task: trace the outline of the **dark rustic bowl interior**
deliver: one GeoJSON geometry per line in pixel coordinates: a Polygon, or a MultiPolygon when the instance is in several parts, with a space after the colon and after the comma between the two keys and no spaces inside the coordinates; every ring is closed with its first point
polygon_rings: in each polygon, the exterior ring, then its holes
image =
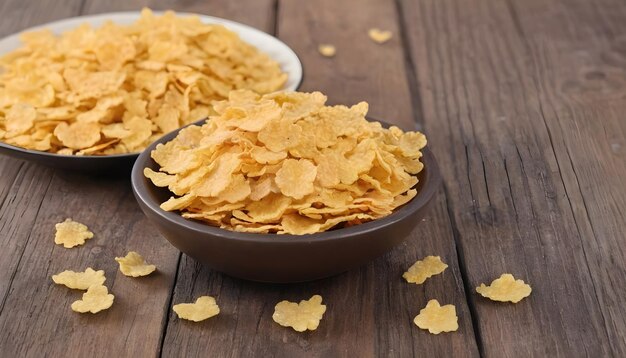
{"type": "Polygon", "coordinates": [[[139,153],[135,153],[101,156],[86,156],[64,155],[26,149],[8,144],[0,141],[0,154],[37,163],[46,166],[54,168],[87,174],[129,174],[133,164],[139,153]]]}
{"type": "Polygon", "coordinates": [[[334,275],[362,265],[383,254],[409,237],[410,232],[419,224],[441,183],[441,178],[435,158],[427,147],[423,152],[424,170],[418,175],[417,196],[387,217],[355,226],[307,235],[288,235],[241,233],[210,226],[201,222],[185,219],[177,212],[162,211],[158,206],[172,195],[167,189],[154,186],[142,173],[146,166],[158,172],[159,165],[149,156],[158,143],[164,143],[174,138],[178,131],[166,135],[151,145],[139,156],[134,165],[131,177],[134,194],[142,210],[148,218],[173,245],[189,256],[217,270],[236,277],[257,281],[280,283],[309,281],[334,275]]]}

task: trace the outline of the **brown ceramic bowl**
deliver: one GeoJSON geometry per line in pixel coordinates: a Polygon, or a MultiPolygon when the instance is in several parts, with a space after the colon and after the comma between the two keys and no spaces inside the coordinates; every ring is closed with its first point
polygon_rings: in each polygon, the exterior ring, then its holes
{"type": "Polygon", "coordinates": [[[159,167],[149,155],[158,143],[164,143],[174,138],[179,131],[175,131],[161,138],[140,154],[134,165],[131,178],[133,190],[140,207],[148,218],[173,245],[186,254],[217,270],[236,277],[256,281],[280,283],[309,281],[334,275],[362,265],[382,255],[406,239],[427,212],[427,207],[441,184],[441,178],[435,158],[427,147],[423,152],[424,170],[419,174],[418,193],[415,198],[386,217],[359,225],[315,234],[301,235],[256,234],[235,232],[210,226],[201,222],[185,219],[176,212],[168,212],[160,209],[159,205],[170,197],[171,193],[165,188],[156,187],[142,175],[145,166],[157,171],[159,167]]]}

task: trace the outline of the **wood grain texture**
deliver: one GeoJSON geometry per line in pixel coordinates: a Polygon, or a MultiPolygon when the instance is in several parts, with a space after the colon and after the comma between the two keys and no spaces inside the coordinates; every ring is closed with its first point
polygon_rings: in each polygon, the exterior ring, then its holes
{"type": "Polygon", "coordinates": [[[55,173],[35,221],[31,223],[30,239],[23,251],[0,317],[0,351],[5,356],[36,356],[42,352],[52,356],[62,356],[69,348],[74,356],[98,355],[104,352],[118,355],[123,352],[131,356],[153,356],[159,351],[164,313],[168,311],[169,299],[179,253],[169,245],[147,221],[136,205],[127,179],[93,178],[55,173]],[[112,308],[97,315],[72,313],[70,304],[81,297],[82,292],[53,284],[50,276],[67,269],[81,271],[87,267],[105,270],[107,278],[105,284],[116,297],[112,308]],[[96,235],[83,246],[69,250],[54,244],[54,225],[68,217],[87,225],[96,235]],[[146,278],[129,278],[119,272],[115,257],[125,255],[128,250],[138,251],[149,261],[157,264],[160,271],[146,278]]]}
{"type": "Polygon", "coordinates": [[[277,0],[213,1],[187,0],[89,0],[29,1],[7,0],[0,2],[0,35],[72,15],[151,8],[195,12],[233,19],[275,34],[294,48],[305,65],[304,91],[321,90],[335,103],[370,102],[370,115],[409,128],[423,126],[442,169],[446,184],[426,218],[403,245],[369,265],[329,279],[294,285],[269,285],[236,280],[206,268],[172,248],[140,213],[126,180],[71,175],[4,157],[0,162],[0,356],[241,356],[394,357],[417,356],[626,356],[626,248],[626,189],[622,181],[626,174],[626,5],[616,0],[487,1],[475,0],[317,1],[277,0]],[[117,296],[113,308],[94,316],[74,314],[68,306],[82,294],[51,283],[50,276],[66,269],[83,269],[89,266],[107,271],[107,287],[117,296]],[[275,304],[282,299],[297,301],[320,293],[329,307],[317,331],[301,334],[275,324],[271,318],[275,304]],[[531,297],[515,305],[493,303],[477,295],[473,288],[502,274],[509,271],[534,286],[531,297]],[[433,336],[413,326],[412,319],[431,297],[456,306],[460,325],[458,332],[433,336]],[[219,316],[198,324],[177,319],[170,306],[208,294],[216,297],[222,311],[219,316]],[[54,224],[69,216],[88,225],[97,235],[82,247],[69,250],[53,244],[54,224]],[[440,255],[451,267],[422,285],[408,285],[400,276],[415,260],[431,254],[440,255]],[[130,250],[136,250],[160,268],[156,275],[134,280],[120,274],[114,259],[130,250]],[[366,35],[371,26],[391,30],[395,36],[385,45],[373,44],[366,35]],[[335,58],[321,57],[316,48],[323,42],[337,46],[335,58]]]}
{"type": "Polygon", "coordinates": [[[148,7],[154,10],[172,10],[180,12],[189,12],[220,17],[233,20],[239,22],[255,27],[269,33],[273,32],[274,22],[274,0],[247,0],[241,1],[213,0],[209,1],[187,0],[182,1],[178,0],[113,0],[109,1],[93,0],[84,0],[84,13],[90,14],[97,13],[119,11],[135,11],[139,10],[143,7],[148,7]]]}
{"type": "MultiPolygon", "coordinates": [[[[430,216],[413,232],[407,242],[389,254],[364,267],[331,278],[308,283],[289,285],[257,284],[230,278],[206,268],[183,256],[172,303],[192,302],[200,295],[215,296],[221,308],[220,315],[199,325],[177,319],[171,311],[163,348],[163,356],[262,356],[285,357],[301,356],[324,357],[362,357],[383,356],[402,357],[415,355],[474,356],[478,354],[457,260],[451,228],[442,192],[430,216]],[[307,299],[314,294],[321,294],[328,309],[317,331],[302,334],[275,324],[271,319],[275,304],[284,299],[294,301],[307,299]],[[456,305],[461,329],[453,334],[434,336],[417,328],[411,321],[430,298],[456,305]],[[445,273],[420,286],[406,283],[400,276],[415,260],[431,254],[440,255],[450,266],[445,273]]],[[[367,1],[348,25],[342,15],[351,11],[351,3],[327,1],[318,2],[280,1],[278,9],[278,37],[287,42],[304,61],[305,79],[302,90],[320,90],[328,95],[331,102],[351,104],[367,99],[373,115],[407,127],[414,126],[401,42],[395,39],[381,47],[367,38],[367,28],[374,25],[398,31],[394,2],[367,1]],[[331,42],[338,48],[337,57],[330,59],[322,57],[316,50],[319,42],[331,42]]]]}
{"type": "Polygon", "coordinates": [[[4,36],[22,30],[26,28],[61,19],[78,15],[80,12],[82,0],[51,0],[31,1],[9,0],[4,0],[0,2],[0,14],[2,14],[2,20],[0,23],[0,36],[4,36]]]}
{"type": "Polygon", "coordinates": [[[514,306],[490,302],[474,294],[470,296],[483,353],[487,356],[623,356],[626,351],[626,327],[623,300],[626,284],[626,265],[624,260],[626,219],[623,209],[626,195],[622,179],[626,174],[622,145],[624,141],[624,42],[626,5],[610,1],[591,2],[579,1],[401,1],[412,57],[417,73],[419,90],[422,95],[425,126],[430,134],[430,142],[441,156],[442,169],[468,285],[474,287],[507,271],[528,281],[533,287],[532,297],[514,306]]]}
{"type": "Polygon", "coordinates": [[[363,100],[370,104],[369,116],[412,129],[417,125],[413,110],[408,78],[410,74],[406,72],[404,53],[400,36],[395,36],[383,45],[375,43],[368,38],[367,31],[373,27],[387,29],[398,35],[398,18],[393,1],[361,1],[357,2],[343,1],[327,1],[304,3],[300,1],[287,0],[279,2],[278,36],[297,52],[303,64],[305,79],[301,91],[321,91],[328,94],[330,104],[355,104],[363,100]],[[337,51],[335,56],[331,58],[321,56],[318,51],[319,44],[330,44],[335,46],[337,51]]]}
{"type": "MultiPolygon", "coordinates": [[[[0,356],[39,356],[43,352],[48,356],[61,356],[70,351],[73,356],[100,355],[104,353],[117,355],[154,356],[160,351],[162,329],[174,279],[179,253],[162,239],[141,213],[131,193],[128,180],[123,178],[94,178],[66,175],[56,171],[6,158],[0,159],[2,205],[0,211],[0,242],[3,246],[0,259],[0,356]],[[113,308],[96,316],[80,315],[71,311],[70,304],[81,297],[81,293],[53,284],[49,276],[67,269],[82,270],[89,266],[106,271],[108,289],[117,296],[113,308]],[[65,249],[54,244],[54,224],[67,218],[71,217],[89,226],[96,236],[83,247],[72,249],[65,249]],[[114,257],[125,255],[128,250],[138,251],[159,266],[159,274],[141,279],[128,278],[119,273],[114,257]]],[[[6,33],[65,17],[78,16],[82,1],[29,2],[7,1],[0,5],[12,9],[3,12],[2,29],[6,33]]]]}
{"type": "MultiPolygon", "coordinates": [[[[27,245],[33,237],[33,226],[40,212],[42,202],[49,189],[53,174],[53,170],[5,157],[0,157],[0,245],[2,249],[0,253],[0,318],[5,310],[13,309],[8,303],[12,284],[16,282],[17,270],[27,245]]],[[[0,12],[2,19],[0,23],[0,36],[4,36],[16,31],[32,26],[66,17],[78,15],[80,1],[71,0],[55,1],[25,2],[14,0],[7,0],[0,3],[0,12]]],[[[8,337],[12,330],[4,329],[0,336],[8,337]]],[[[7,351],[6,347],[0,342],[0,356],[7,351]]]]}
{"type": "Polygon", "coordinates": [[[0,251],[0,316],[4,309],[11,285],[15,277],[16,271],[27,243],[32,236],[32,228],[40,211],[41,203],[49,188],[52,174],[52,170],[43,170],[34,165],[30,165],[11,160],[4,160],[2,167],[2,178],[0,182],[3,186],[0,209],[0,247],[3,247],[0,251]]]}

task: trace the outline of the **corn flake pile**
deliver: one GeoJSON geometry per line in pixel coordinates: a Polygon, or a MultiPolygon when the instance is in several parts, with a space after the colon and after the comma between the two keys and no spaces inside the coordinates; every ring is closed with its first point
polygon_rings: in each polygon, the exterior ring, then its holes
{"type": "Polygon", "coordinates": [[[99,28],[92,28],[86,23],[57,37],[46,29],[21,35],[22,47],[0,58],[0,140],[10,144],[30,149],[68,155],[108,155],[141,151],[150,143],[161,136],[186,124],[206,117],[212,113],[211,101],[226,99],[230,90],[250,89],[260,93],[269,93],[282,88],[287,78],[276,62],[239,38],[237,34],[220,25],[203,24],[198,17],[178,17],[171,11],[157,17],[149,9],[144,9],[139,20],[130,25],[117,25],[109,22],[99,28]]]}
{"type": "Polygon", "coordinates": [[[299,332],[303,332],[307,330],[313,330],[317,329],[322,318],[326,310],[326,306],[322,304],[322,297],[319,295],[314,295],[308,300],[301,300],[300,303],[291,302],[284,300],[275,305],[275,311],[272,317],[275,322],[285,327],[290,327],[299,332]]]}
{"type": "Polygon", "coordinates": [[[260,96],[248,91],[233,91],[227,100],[215,104],[216,114],[202,126],[191,126],[181,130],[177,137],[165,144],[159,144],[151,154],[160,167],[159,173],[145,167],[144,173],[156,186],[167,187],[176,195],[160,205],[166,211],[179,210],[185,218],[195,219],[230,230],[261,233],[275,232],[281,234],[308,234],[324,231],[341,225],[349,226],[384,217],[416,196],[416,190],[411,188],[419,181],[415,175],[423,169],[421,149],[426,145],[426,137],[420,132],[404,132],[396,127],[385,129],[378,123],[365,120],[368,106],[364,101],[352,107],[338,106],[325,106],[326,97],[320,93],[276,93],[260,96]]]}
{"type": "Polygon", "coordinates": [[[522,280],[516,280],[513,275],[505,273],[491,283],[489,287],[483,284],[476,288],[476,291],[483,296],[495,301],[516,303],[529,296],[532,291],[531,286],[527,284],[522,280]]]}

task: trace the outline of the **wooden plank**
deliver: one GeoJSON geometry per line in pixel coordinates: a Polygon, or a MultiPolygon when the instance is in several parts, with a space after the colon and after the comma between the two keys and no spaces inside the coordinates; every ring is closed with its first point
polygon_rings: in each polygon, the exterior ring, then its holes
{"type": "Polygon", "coordinates": [[[257,28],[267,32],[273,32],[274,16],[274,0],[259,0],[233,1],[221,0],[203,1],[193,0],[189,1],[167,0],[150,0],[144,1],[134,0],[130,1],[118,0],[107,1],[95,0],[85,0],[84,11],[89,14],[116,11],[136,11],[144,7],[148,7],[154,10],[174,10],[180,12],[188,12],[215,16],[234,20],[257,28]]]}
{"type": "MultiPolygon", "coordinates": [[[[16,276],[16,272],[27,243],[32,236],[32,228],[40,209],[42,201],[49,187],[53,172],[49,169],[6,157],[0,157],[0,245],[2,249],[0,253],[0,314],[5,308],[9,293],[9,289],[16,276]]],[[[0,2],[0,36],[5,36],[31,26],[77,14],[81,1],[73,0],[26,2],[11,0],[0,2]]],[[[5,329],[0,335],[7,334],[5,329]]],[[[4,351],[0,344],[0,352],[4,351]]]]}
{"type": "Polygon", "coordinates": [[[0,23],[0,36],[5,36],[29,27],[69,17],[74,16],[80,13],[81,0],[51,0],[31,1],[9,0],[3,0],[0,4],[0,12],[2,19],[0,23]]]}
{"type": "Polygon", "coordinates": [[[22,162],[9,159],[1,160],[3,173],[0,183],[0,190],[3,194],[0,207],[0,251],[0,313],[3,311],[10,287],[13,280],[24,249],[32,234],[32,227],[40,210],[41,203],[49,187],[52,171],[43,169],[33,165],[29,165],[22,162]],[[6,167],[6,178],[4,173],[6,167]]]}
{"type": "MultiPolygon", "coordinates": [[[[116,355],[154,356],[158,354],[161,342],[161,335],[178,261],[179,253],[167,243],[147,221],[137,206],[126,178],[95,178],[67,175],[47,169],[25,165],[15,180],[0,212],[2,223],[0,234],[4,249],[0,254],[1,281],[0,294],[3,299],[0,308],[0,353],[9,356],[36,356],[42,353],[52,356],[70,355],[77,356],[100,355],[106,352],[116,355]],[[79,315],[70,310],[70,305],[81,293],[51,284],[50,276],[66,269],[82,270],[88,266],[106,270],[108,279],[106,285],[116,296],[116,303],[111,309],[96,316],[79,315]],[[54,224],[68,216],[87,224],[97,235],[83,247],[69,250],[54,245],[54,224]],[[127,278],[118,272],[114,256],[124,256],[128,250],[136,250],[159,266],[159,274],[141,279],[127,278]]],[[[80,0],[72,4],[55,2],[66,12],[65,16],[51,3],[27,2],[20,7],[14,2],[15,12],[1,12],[26,21],[23,26],[41,23],[59,17],[77,15],[81,5],[80,0]],[[35,18],[33,15],[46,13],[50,17],[35,18]],[[52,8],[48,14],[45,8],[52,8]]],[[[16,164],[4,164],[10,170],[16,164]]]]}
{"type": "MultiPolygon", "coordinates": [[[[258,284],[234,279],[208,269],[183,255],[172,303],[191,302],[200,295],[213,295],[221,306],[221,315],[199,324],[178,320],[171,311],[163,348],[163,356],[356,356],[360,357],[428,355],[449,356],[474,356],[478,355],[471,322],[471,316],[467,307],[444,197],[441,193],[430,215],[411,235],[407,242],[389,254],[364,267],[331,278],[308,283],[285,285],[258,284]],[[284,299],[295,301],[307,298],[314,294],[321,294],[329,308],[317,331],[303,334],[279,326],[270,319],[276,303],[284,299]],[[415,327],[411,320],[430,298],[437,298],[441,303],[455,303],[459,316],[460,332],[445,335],[433,336],[415,327]],[[445,273],[421,286],[407,284],[400,276],[415,260],[430,254],[441,255],[450,266],[445,273]]],[[[369,26],[388,28],[397,33],[396,15],[393,2],[371,1],[361,2],[359,11],[353,11],[351,3],[330,1],[313,2],[283,1],[279,3],[278,36],[292,46],[304,62],[305,74],[304,90],[320,90],[328,94],[332,102],[349,104],[369,100],[372,114],[404,126],[414,126],[401,42],[397,38],[379,48],[366,37],[369,26]],[[334,59],[323,58],[317,51],[317,45],[323,42],[333,43],[339,50],[334,59]],[[345,17],[348,13],[354,16],[347,27],[345,17]]]]}
{"type": "Polygon", "coordinates": [[[35,356],[43,352],[50,356],[61,356],[70,352],[72,356],[100,355],[106,352],[111,355],[154,356],[159,351],[164,313],[168,310],[169,299],[179,253],[169,245],[147,221],[135,202],[127,179],[95,178],[64,174],[56,172],[32,228],[31,238],[25,248],[0,316],[0,352],[7,356],[35,356]],[[112,308],[97,315],[82,315],[71,311],[70,304],[81,297],[81,292],[53,284],[50,278],[53,274],[69,269],[79,271],[88,267],[105,270],[107,278],[105,284],[116,297],[112,308]],[[86,224],[96,235],[83,246],[69,250],[54,244],[54,224],[68,217],[86,224]],[[159,273],[143,278],[129,278],[120,273],[113,257],[125,255],[128,250],[136,250],[148,260],[158,265],[159,273]]]}
{"type": "Polygon", "coordinates": [[[516,305],[495,304],[472,293],[470,302],[477,315],[477,325],[483,353],[487,356],[624,356],[626,352],[626,316],[622,302],[626,280],[624,245],[626,193],[621,178],[625,177],[624,154],[624,44],[626,6],[616,1],[587,2],[583,1],[425,1],[400,1],[422,98],[425,126],[430,134],[430,144],[439,152],[451,212],[466,271],[467,282],[473,287],[497,277],[501,272],[510,272],[529,281],[533,287],[533,296],[516,305]]]}

